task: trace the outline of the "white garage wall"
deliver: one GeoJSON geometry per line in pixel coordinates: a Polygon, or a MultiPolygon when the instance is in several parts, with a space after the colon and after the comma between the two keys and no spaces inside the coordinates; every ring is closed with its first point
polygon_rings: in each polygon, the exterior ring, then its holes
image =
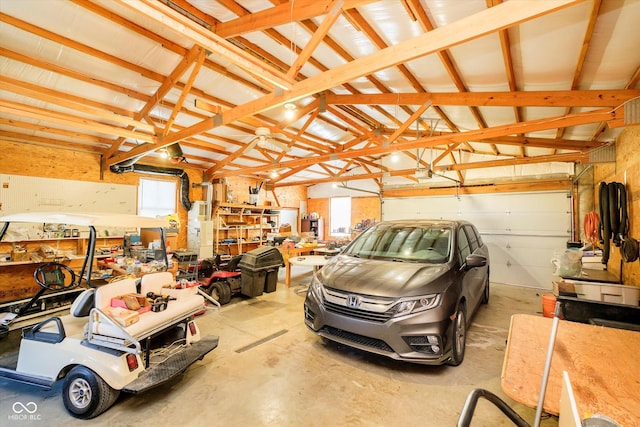
{"type": "Polygon", "coordinates": [[[452,196],[398,198],[384,198],[382,206],[382,220],[425,218],[444,219],[463,219],[472,222],[479,230],[490,251],[491,263],[491,282],[550,289],[553,280],[551,259],[555,251],[564,249],[570,237],[571,201],[567,192],[541,192],[539,193],[517,193],[452,196]]]}

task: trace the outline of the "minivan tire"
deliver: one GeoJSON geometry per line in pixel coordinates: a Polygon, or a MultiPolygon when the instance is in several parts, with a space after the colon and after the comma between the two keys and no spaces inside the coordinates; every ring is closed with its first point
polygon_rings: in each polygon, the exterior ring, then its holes
{"type": "Polygon", "coordinates": [[[457,311],[453,326],[452,337],[452,348],[451,355],[447,363],[449,366],[457,366],[461,364],[464,358],[466,343],[466,316],[464,306],[460,306],[457,311]]]}

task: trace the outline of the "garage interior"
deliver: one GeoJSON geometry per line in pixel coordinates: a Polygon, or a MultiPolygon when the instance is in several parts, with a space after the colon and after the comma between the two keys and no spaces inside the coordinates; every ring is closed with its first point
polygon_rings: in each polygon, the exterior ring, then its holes
{"type": "MultiPolygon", "coordinates": [[[[537,406],[514,399],[515,391],[505,390],[504,373],[512,315],[530,315],[551,321],[545,298],[573,295],[609,306],[637,307],[640,272],[638,253],[640,192],[640,0],[475,0],[451,1],[423,0],[4,0],[0,6],[0,216],[26,211],[57,212],[95,211],[143,215],[155,183],[170,185],[170,194],[156,192],[153,201],[174,200],[165,237],[169,251],[201,260],[233,257],[273,244],[284,257],[272,290],[252,296],[235,293],[217,309],[213,303],[197,319],[200,330],[220,337],[220,345],[176,380],[139,395],[121,394],[114,406],[90,422],[97,425],[168,424],[273,425],[455,425],[472,389],[491,390],[532,425],[537,406]],[[468,328],[466,357],[460,366],[428,366],[391,360],[318,337],[305,326],[303,308],[306,291],[318,266],[303,263],[315,250],[332,256],[371,225],[384,221],[427,218],[468,220],[476,226],[490,253],[491,300],[476,311],[468,328]],[[628,220],[619,221],[606,242],[600,221],[614,210],[603,189],[614,185],[628,220]],[[347,200],[350,212],[344,219],[331,205],[347,200]]],[[[626,331],[633,340],[581,347],[579,340],[555,343],[577,365],[620,346],[615,363],[605,362],[585,391],[573,376],[581,420],[599,413],[624,426],[640,424],[634,396],[640,394],[640,365],[633,360],[640,332],[611,326],[597,330],[626,331]]],[[[40,228],[0,240],[0,309],[39,292],[32,273],[47,250],[67,254],[71,267],[87,246],[85,230],[40,228]]],[[[61,385],[45,391],[1,378],[0,416],[11,424],[27,420],[54,425],[80,425],[60,403],[61,385]],[[36,404],[35,418],[20,418],[15,402],[36,404]]],[[[98,247],[116,257],[132,243],[156,249],[159,236],[139,230],[134,237],[116,226],[99,230],[98,247]]],[[[472,426],[513,425],[493,405],[481,400],[473,417],[472,426]]],[[[539,383],[549,334],[544,337],[528,377],[520,381],[539,383]]],[[[0,343],[3,352],[19,346],[20,330],[16,327],[0,343]]],[[[540,426],[559,426],[558,414],[544,412],[540,426]]],[[[119,274],[115,264],[96,264],[96,270],[119,274]]],[[[179,274],[178,258],[173,258],[173,275],[179,274]]]]}

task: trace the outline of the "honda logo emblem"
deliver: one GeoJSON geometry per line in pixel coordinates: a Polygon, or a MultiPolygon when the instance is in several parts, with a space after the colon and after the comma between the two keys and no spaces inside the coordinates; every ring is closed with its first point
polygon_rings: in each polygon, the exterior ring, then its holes
{"type": "Polygon", "coordinates": [[[351,308],[355,308],[359,307],[361,303],[361,299],[358,296],[354,295],[348,295],[347,298],[347,306],[351,308]]]}

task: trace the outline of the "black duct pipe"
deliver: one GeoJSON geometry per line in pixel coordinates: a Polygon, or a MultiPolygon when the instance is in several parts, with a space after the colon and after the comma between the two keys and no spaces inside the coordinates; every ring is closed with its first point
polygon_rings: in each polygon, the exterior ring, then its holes
{"type": "Polygon", "coordinates": [[[130,172],[136,172],[160,175],[176,176],[180,178],[181,188],[181,204],[187,211],[191,210],[192,204],[189,198],[190,181],[186,172],[181,169],[175,168],[167,168],[145,165],[136,164],[134,159],[134,162],[128,161],[113,165],[110,168],[111,172],[119,174],[130,172]]]}

